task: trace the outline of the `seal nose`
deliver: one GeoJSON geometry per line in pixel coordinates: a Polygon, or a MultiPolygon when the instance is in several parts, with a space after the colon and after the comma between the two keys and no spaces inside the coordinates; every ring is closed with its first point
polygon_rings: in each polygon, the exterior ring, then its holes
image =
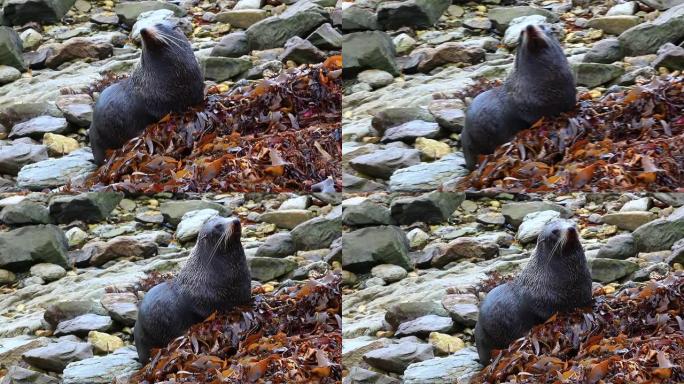
{"type": "Polygon", "coordinates": [[[235,238],[239,238],[241,235],[241,224],[238,218],[232,217],[227,219],[228,221],[226,225],[226,230],[230,237],[235,238]]]}

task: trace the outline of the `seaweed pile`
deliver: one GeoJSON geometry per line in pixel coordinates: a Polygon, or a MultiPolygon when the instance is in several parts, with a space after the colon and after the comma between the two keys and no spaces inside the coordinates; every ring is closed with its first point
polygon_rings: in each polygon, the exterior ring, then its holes
{"type": "Polygon", "coordinates": [[[341,332],[341,311],[340,274],[331,273],[318,280],[311,279],[304,283],[282,288],[268,293],[261,287],[253,289],[254,302],[251,308],[240,308],[227,314],[213,314],[203,322],[192,326],[185,335],[174,340],[165,348],[152,352],[152,360],[133,376],[133,381],[142,384],[159,382],[190,383],[309,383],[330,384],[340,382],[342,377],[341,358],[342,339],[341,332]]]}
{"type": "Polygon", "coordinates": [[[288,69],[276,77],[264,79],[253,84],[235,86],[226,92],[219,86],[212,87],[204,104],[183,114],[169,114],[156,123],[149,125],[141,135],[131,140],[110,156],[108,161],[89,178],[86,186],[95,190],[108,189],[133,193],[232,191],[258,191],[262,192],[309,191],[313,185],[329,178],[333,180],[338,191],[341,187],[339,164],[341,154],[341,56],[332,56],[321,64],[288,69]]]}
{"type": "Polygon", "coordinates": [[[581,94],[578,106],[574,111],[552,119],[541,118],[530,129],[519,132],[512,141],[501,146],[492,154],[484,157],[474,172],[459,181],[457,188],[494,191],[505,190],[509,192],[586,191],[613,191],[642,190],[668,192],[682,192],[684,183],[684,77],[668,75],[655,78],[648,83],[636,86],[631,89],[607,94],[595,101],[589,92],[581,94]]]}
{"type": "Polygon", "coordinates": [[[543,324],[534,327],[526,337],[517,340],[504,350],[484,369],[474,378],[474,382],[503,383],[612,383],[616,384],[639,383],[684,383],[684,273],[679,272],[658,280],[651,280],[644,286],[626,288],[613,295],[607,295],[602,288],[594,291],[594,303],[591,311],[578,309],[568,314],[556,314],[543,324]]]}

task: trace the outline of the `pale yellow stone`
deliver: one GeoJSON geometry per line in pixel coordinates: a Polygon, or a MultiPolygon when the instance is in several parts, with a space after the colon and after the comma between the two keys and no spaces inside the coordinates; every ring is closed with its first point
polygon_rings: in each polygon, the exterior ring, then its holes
{"type": "Polygon", "coordinates": [[[159,205],[159,201],[155,199],[151,199],[148,201],[148,205],[151,207],[158,207],[159,205]]]}
{"type": "Polygon", "coordinates": [[[464,348],[465,344],[463,340],[458,337],[436,332],[431,332],[428,339],[429,343],[433,345],[437,353],[442,355],[446,354],[450,354],[464,348]]]}
{"type": "Polygon", "coordinates": [[[271,292],[274,290],[274,286],[270,284],[264,284],[261,286],[266,293],[271,292]]]}
{"type": "Polygon", "coordinates": [[[88,342],[92,344],[95,354],[105,354],[116,350],[124,346],[124,343],[122,339],[116,336],[101,332],[95,331],[90,331],[87,338],[88,342]]]}
{"type": "Polygon", "coordinates": [[[69,153],[79,148],[78,141],[72,138],[57,134],[49,133],[45,133],[43,140],[43,144],[47,147],[48,151],[51,155],[64,155],[69,153]]]}
{"type": "Polygon", "coordinates": [[[452,148],[447,144],[436,140],[420,137],[416,139],[415,148],[420,151],[423,155],[429,159],[438,159],[450,153],[452,148]]]}

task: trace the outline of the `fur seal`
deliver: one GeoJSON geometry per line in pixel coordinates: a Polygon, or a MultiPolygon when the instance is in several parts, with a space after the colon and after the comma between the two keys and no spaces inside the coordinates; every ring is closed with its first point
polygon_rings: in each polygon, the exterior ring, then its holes
{"type": "Polygon", "coordinates": [[[466,113],[466,119],[461,138],[461,142],[467,168],[471,170],[475,169],[480,154],[491,154],[498,146],[511,140],[516,133],[531,126],[534,122],[544,116],[554,116],[573,109],[576,103],[576,94],[575,81],[568,62],[558,41],[546,27],[529,25],[521,32],[513,71],[502,86],[494,88],[480,94],[473,100],[466,113]]]}
{"type": "Polygon", "coordinates": [[[96,164],[101,165],[105,162],[106,149],[117,149],[130,139],[140,134],[148,124],[156,122],[165,115],[171,112],[182,112],[190,106],[198,104],[203,101],[204,95],[203,75],[188,40],[178,27],[173,27],[166,23],[159,23],[152,27],[144,28],[140,31],[143,49],[140,61],[130,77],[108,87],[102,92],[95,106],[89,133],[91,146],[96,164]]]}
{"type": "Polygon", "coordinates": [[[480,362],[485,365],[489,363],[492,349],[502,349],[507,347],[512,341],[525,335],[534,325],[542,323],[558,311],[567,311],[577,307],[591,306],[592,296],[592,285],[591,276],[575,224],[569,220],[557,219],[546,224],[538,238],[536,248],[529,262],[520,274],[512,281],[497,287],[490,291],[481,305],[479,315],[474,334],[480,362]]]}
{"type": "Polygon", "coordinates": [[[215,217],[204,223],[199,233],[197,242],[179,275],[170,281],[156,285],[145,295],[140,305],[134,332],[135,343],[140,362],[144,364],[150,359],[150,349],[164,347],[173,339],[181,335],[192,325],[202,321],[215,311],[227,312],[236,306],[248,304],[251,300],[251,279],[244,251],[240,240],[241,232],[240,221],[236,218],[215,217]]]}

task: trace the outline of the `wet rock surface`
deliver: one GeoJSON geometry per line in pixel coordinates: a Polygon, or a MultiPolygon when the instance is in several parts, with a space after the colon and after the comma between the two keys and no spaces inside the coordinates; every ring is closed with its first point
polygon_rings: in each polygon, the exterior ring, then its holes
{"type": "Polygon", "coordinates": [[[434,192],[408,195],[377,192],[359,196],[351,195],[342,203],[345,247],[343,260],[344,282],[343,335],[344,339],[343,364],[351,376],[368,377],[382,382],[425,383],[467,382],[482,369],[474,347],[473,330],[478,318],[479,306],[486,294],[480,289],[494,276],[514,276],[525,266],[534,249],[540,226],[548,220],[560,217],[575,220],[595,286],[612,292],[646,282],[683,269],[682,257],[684,230],[679,227],[683,210],[675,195],[659,194],[564,194],[528,195],[501,194],[495,196],[434,192]],[[421,217],[408,209],[390,209],[416,203],[416,209],[428,212],[425,202],[440,203],[439,215],[421,217]],[[649,214],[649,219],[634,226],[613,222],[615,214],[649,214]],[[391,225],[387,224],[383,210],[391,210],[391,225]]]}

